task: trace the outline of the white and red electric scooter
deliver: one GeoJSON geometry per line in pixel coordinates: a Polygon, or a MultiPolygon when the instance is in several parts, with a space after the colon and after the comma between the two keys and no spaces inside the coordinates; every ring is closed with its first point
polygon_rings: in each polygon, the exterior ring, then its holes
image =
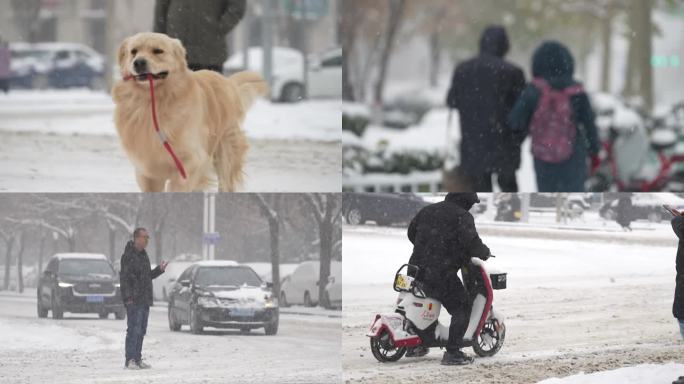
{"type": "MultiPolygon", "coordinates": [[[[394,288],[399,294],[394,313],[376,315],[369,332],[371,352],[379,362],[393,362],[403,357],[409,347],[423,346],[428,348],[439,347],[446,347],[450,326],[441,324],[438,320],[441,308],[440,302],[425,295],[419,284],[412,276],[417,276],[419,271],[418,266],[403,264],[395,275],[394,288]],[[401,273],[406,268],[406,274],[401,273]]],[[[471,307],[471,316],[463,340],[463,347],[472,347],[477,356],[486,357],[495,355],[502,347],[505,337],[505,327],[503,315],[493,309],[493,289],[506,289],[506,273],[487,273],[484,261],[473,257],[468,264],[462,268],[461,272],[471,307]]]]}

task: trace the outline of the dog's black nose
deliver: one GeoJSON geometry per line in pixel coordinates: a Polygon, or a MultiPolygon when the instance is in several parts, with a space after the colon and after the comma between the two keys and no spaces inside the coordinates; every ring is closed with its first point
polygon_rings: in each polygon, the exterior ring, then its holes
{"type": "Polygon", "coordinates": [[[142,74],[147,72],[147,61],[144,59],[136,59],[133,63],[134,68],[135,70],[138,74],[142,74]]]}

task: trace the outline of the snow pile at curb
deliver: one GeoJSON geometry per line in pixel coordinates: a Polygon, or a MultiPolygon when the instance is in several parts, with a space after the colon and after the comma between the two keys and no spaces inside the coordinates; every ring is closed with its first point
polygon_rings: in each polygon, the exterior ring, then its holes
{"type": "Polygon", "coordinates": [[[0,350],[68,350],[91,351],[106,349],[119,349],[123,348],[124,333],[105,332],[98,330],[96,335],[89,335],[85,333],[78,332],[71,328],[64,327],[57,324],[41,324],[34,322],[17,322],[9,324],[5,321],[0,321],[0,350]]]}
{"type": "Polygon", "coordinates": [[[676,380],[679,376],[684,375],[684,364],[669,363],[664,365],[647,364],[624,368],[611,371],[600,372],[586,375],[582,374],[571,376],[564,378],[553,378],[544,380],[536,384],[610,384],[614,383],[629,384],[659,384],[670,383],[676,380]]]}

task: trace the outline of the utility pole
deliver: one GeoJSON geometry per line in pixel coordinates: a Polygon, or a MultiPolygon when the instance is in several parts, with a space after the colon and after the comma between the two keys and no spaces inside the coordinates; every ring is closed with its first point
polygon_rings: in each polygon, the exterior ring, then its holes
{"type": "Polygon", "coordinates": [[[273,29],[272,27],[275,22],[274,13],[274,8],[276,8],[276,3],[271,0],[262,0],[263,10],[261,22],[263,58],[263,74],[264,78],[271,88],[273,87],[273,29]]]}
{"type": "Polygon", "coordinates": [[[202,256],[203,260],[215,260],[215,246],[221,236],[216,232],[215,223],[215,200],[216,194],[213,192],[205,192],[204,195],[203,229],[203,239],[202,256]]]}

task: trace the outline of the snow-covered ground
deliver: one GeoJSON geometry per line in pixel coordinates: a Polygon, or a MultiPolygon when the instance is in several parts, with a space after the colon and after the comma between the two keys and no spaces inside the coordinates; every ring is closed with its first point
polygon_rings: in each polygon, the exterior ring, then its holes
{"type": "MultiPolygon", "coordinates": [[[[0,94],[0,155],[3,165],[0,175],[0,191],[25,191],[134,192],[139,191],[134,179],[132,167],[121,149],[113,123],[113,102],[107,94],[82,90],[63,91],[13,91],[8,95],[0,94]]],[[[248,114],[244,127],[251,143],[246,169],[246,191],[335,192],[340,190],[341,160],[341,103],[337,101],[311,101],[294,104],[274,104],[260,99],[248,114]]]]}
{"type": "Polygon", "coordinates": [[[142,371],[127,371],[123,369],[126,321],[112,319],[100,320],[96,315],[67,313],[63,320],[39,319],[36,314],[35,290],[28,290],[22,295],[6,292],[0,293],[0,383],[138,383],[306,383],[339,382],[341,377],[340,353],[341,345],[339,311],[316,310],[306,314],[294,314],[295,308],[289,308],[280,315],[280,328],[277,336],[265,336],[262,330],[255,330],[246,335],[237,331],[208,328],[204,335],[192,335],[185,326],[181,332],[171,332],[168,327],[166,307],[159,303],[151,309],[147,336],[144,341],[143,354],[154,368],[142,371]]]}
{"type": "Polygon", "coordinates": [[[646,364],[631,367],[621,368],[616,370],[585,375],[581,374],[561,379],[555,378],[542,381],[537,384],[611,384],[615,383],[626,384],[659,384],[672,382],[680,376],[684,375],[684,364],[669,363],[664,365],[646,364]]]}
{"type": "MultiPolygon", "coordinates": [[[[647,224],[631,233],[623,233],[596,225],[592,230],[563,230],[545,224],[520,226],[479,222],[478,226],[483,240],[497,257],[487,262],[490,269],[508,272],[508,289],[495,292],[494,306],[506,316],[507,333],[504,347],[494,358],[479,359],[470,367],[444,367],[438,364],[442,352],[433,349],[427,357],[416,359],[405,358],[396,363],[380,364],[372,357],[365,334],[374,313],[391,312],[396,295],[391,286],[396,269],[408,260],[412,249],[404,228],[384,228],[372,226],[344,226],[343,231],[343,360],[344,380],[351,382],[388,383],[415,381],[425,383],[463,382],[472,383],[533,383],[546,379],[615,369],[640,364],[684,364],[684,343],[680,341],[679,329],[671,313],[675,271],[676,239],[666,224],[647,224]]],[[[445,324],[449,320],[445,311],[440,318],[445,324]]]]}

